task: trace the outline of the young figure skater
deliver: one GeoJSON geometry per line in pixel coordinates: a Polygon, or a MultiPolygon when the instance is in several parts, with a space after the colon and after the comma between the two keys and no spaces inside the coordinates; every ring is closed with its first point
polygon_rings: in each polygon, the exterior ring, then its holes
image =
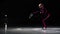
{"type": "Polygon", "coordinates": [[[41,16],[42,26],[43,24],[43,29],[46,29],[47,26],[45,21],[50,17],[50,13],[48,13],[46,8],[45,8],[43,3],[40,3],[38,6],[40,11],[36,11],[30,14],[29,18],[30,20],[32,16],[38,14],[36,13],[40,13],[41,14],[40,18],[41,16]]]}

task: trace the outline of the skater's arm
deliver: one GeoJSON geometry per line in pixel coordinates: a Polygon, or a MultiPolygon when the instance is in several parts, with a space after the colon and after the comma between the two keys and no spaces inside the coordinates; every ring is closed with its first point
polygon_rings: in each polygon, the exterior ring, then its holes
{"type": "Polygon", "coordinates": [[[39,12],[40,11],[37,11],[35,12],[32,13],[35,14],[39,12]]]}
{"type": "Polygon", "coordinates": [[[36,13],[40,11],[38,11],[30,13],[29,18],[30,20],[31,18],[34,14],[38,14],[36,13]]]}

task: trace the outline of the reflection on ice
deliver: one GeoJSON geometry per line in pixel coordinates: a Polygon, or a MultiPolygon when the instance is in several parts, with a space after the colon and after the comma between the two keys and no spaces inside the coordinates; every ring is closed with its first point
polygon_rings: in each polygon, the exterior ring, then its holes
{"type": "MultiPolygon", "coordinates": [[[[43,33],[50,34],[60,34],[60,28],[45,28],[47,29],[39,28],[7,28],[6,33],[7,34],[45,34],[43,33]]],[[[2,34],[3,34],[4,30],[5,29],[1,29],[0,32],[2,34]],[[3,31],[2,32],[2,30],[3,30],[3,31]]]]}
{"type": "Polygon", "coordinates": [[[12,31],[16,32],[14,31],[21,32],[37,32],[41,33],[39,32],[44,33],[44,32],[47,33],[60,33],[60,28],[49,28],[45,29],[39,28],[12,28],[14,29],[10,28],[10,30],[8,27],[8,31],[12,31]]]}

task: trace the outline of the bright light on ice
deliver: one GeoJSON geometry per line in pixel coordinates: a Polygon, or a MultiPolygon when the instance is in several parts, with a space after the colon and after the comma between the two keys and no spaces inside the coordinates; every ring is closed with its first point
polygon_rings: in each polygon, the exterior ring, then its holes
{"type": "Polygon", "coordinates": [[[34,28],[33,30],[37,31],[42,29],[38,28],[34,28]]]}
{"type": "Polygon", "coordinates": [[[42,30],[42,32],[46,32],[46,30],[42,30]]]}
{"type": "Polygon", "coordinates": [[[5,22],[5,33],[7,30],[7,24],[5,22]]]}
{"type": "Polygon", "coordinates": [[[17,28],[16,30],[23,30],[21,28],[17,28]]]}

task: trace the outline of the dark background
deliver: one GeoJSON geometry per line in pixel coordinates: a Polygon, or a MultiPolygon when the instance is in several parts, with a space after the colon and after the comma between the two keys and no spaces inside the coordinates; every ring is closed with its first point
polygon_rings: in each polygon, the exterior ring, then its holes
{"type": "Polygon", "coordinates": [[[4,15],[8,14],[8,1],[6,0],[0,0],[0,27],[3,27],[5,22],[7,21],[4,15]]]}
{"type": "MultiPolygon", "coordinates": [[[[2,7],[0,8],[1,9],[1,8],[4,8],[5,9],[9,7],[9,11],[7,12],[8,13],[8,23],[7,23],[9,27],[25,27],[26,26],[26,27],[32,27],[32,26],[36,26],[31,23],[29,23],[29,20],[28,17],[29,15],[32,12],[32,10],[38,10],[38,5],[40,3],[40,0],[20,0],[20,1],[10,1],[9,4],[7,4],[8,3],[8,1],[4,1],[4,0],[0,1],[1,6],[0,7],[2,7]],[[7,7],[7,6],[9,6],[7,7]],[[33,25],[31,26],[31,25],[33,25]]],[[[42,0],[42,3],[45,5],[46,8],[47,8],[48,12],[50,12],[51,14],[50,18],[46,21],[47,26],[49,27],[49,26],[55,26],[56,27],[56,26],[59,27],[60,26],[60,1],[59,0],[42,0]]],[[[2,22],[0,22],[3,24],[4,22],[2,23],[2,22]]],[[[36,24],[36,23],[35,23],[36,24]]],[[[37,24],[38,25],[38,24],[37,24]]],[[[38,26],[37,26],[38,27],[38,26]]]]}

